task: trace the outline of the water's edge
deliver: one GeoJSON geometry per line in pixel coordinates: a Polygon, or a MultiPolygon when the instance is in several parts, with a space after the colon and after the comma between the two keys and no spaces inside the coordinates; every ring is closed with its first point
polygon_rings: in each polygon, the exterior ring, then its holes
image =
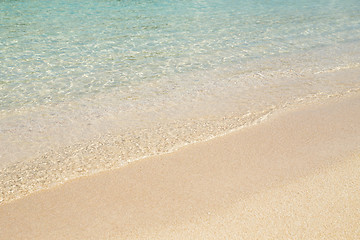
{"type": "MultiPolygon", "coordinates": [[[[226,116],[221,119],[217,118],[205,118],[197,121],[181,122],[182,127],[178,129],[187,128],[194,132],[194,136],[180,136],[180,142],[174,132],[169,131],[175,126],[179,127],[178,123],[169,123],[168,126],[161,125],[157,126],[152,129],[147,129],[147,133],[143,137],[147,135],[147,139],[155,139],[148,148],[156,146],[157,150],[149,154],[144,155],[145,152],[141,145],[140,139],[134,132],[131,140],[128,136],[120,135],[116,136],[112,135],[101,136],[101,137],[85,143],[68,146],[47,152],[44,154],[28,161],[17,162],[0,170],[0,205],[5,204],[28,195],[35,192],[51,188],[65,183],[69,180],[123,167],[132,162],[157,155],[168,154],[188,145],[206,141],[237,131],[244,128],[253,126],[266,120],[275,113],[291,110],[295,110],[305,105],[323,103],[334,98],[344,98],[360,92],[360,88],[355,88],[340,92],[334,93],[330,95],[316,94],[296,99],[276,107],[274,106],[256,113],[251,113],[241,116],[226,116]],[[211,131],[195,136],[206,128],[208,130],[211,125],[211,131]],[[125,147],[127,154],[123,155],[125,147]]],[[[339,75],[339,71],[333,71],[337,74],[331,74],[332,77],[341,78],[341,76],[348,76],[348,69],[341,69],[339,75]]],[[[357,73],[360,73],[360,69],[358,69],[357,73]]],[[[354,72],[349,74],[354,76],[354,72]]]]}

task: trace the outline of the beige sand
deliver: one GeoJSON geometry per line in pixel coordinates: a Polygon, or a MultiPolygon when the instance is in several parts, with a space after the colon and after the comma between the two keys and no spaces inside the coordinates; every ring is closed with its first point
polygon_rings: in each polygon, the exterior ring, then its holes
{"type": "Polygon", "coordinates": [[[184,148],[177,152],[140,161],[118,170],[72,181],[57,188],[37,193],[5,205],[0,206],[0,239],[360,239],[360,95],[343,99],[334,99],[323,105],[305,106],[298,109],[277,114],[265,122],[207,142],[192,145],[184,148]]]}

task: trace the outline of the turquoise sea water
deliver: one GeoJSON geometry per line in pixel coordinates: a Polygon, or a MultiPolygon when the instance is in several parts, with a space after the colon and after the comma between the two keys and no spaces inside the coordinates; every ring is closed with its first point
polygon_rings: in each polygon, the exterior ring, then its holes
{"type": "Polygon", "coordinates": [[[0,170],[0,202],[14,198],[83,175],[120,166],[145,156],[167,152],[189,143],[208,139],[256,122],[274,111],[285,107],[358,90],[360,86],[358,71],[360,65],[360,2],[356,0],[287,1],[283,0],[210,0],[195,1],[185,0],[128,0],[118,1],[112,0],[76,1],[58,0],[46,1],[30,0],[26,1],[2,0],[0,4],[0,170]],[[354,73],[347,79],[333,77],[345,71],[354,73]]]}
{"type": "Polygon", "coordinates": [[[306,51],[314,48],[343,42],[356,41],[360,39],[360,5],[358,0],[332,1],[325,0],[317,1],[286,1],[242,0],[170,1],[166,0],[142,1],[34,1],[2,1],[0,5],[1,18],[0,39],[1,62],[0,66],[1,78],[1,111],[53,102],[57,102],[115,89],[120,86],[135,85],[142,82],[150,82],[162,77],[202,69],[211,69],[228,64],[245,62],[250,59],[300,51],[306,51]]]}

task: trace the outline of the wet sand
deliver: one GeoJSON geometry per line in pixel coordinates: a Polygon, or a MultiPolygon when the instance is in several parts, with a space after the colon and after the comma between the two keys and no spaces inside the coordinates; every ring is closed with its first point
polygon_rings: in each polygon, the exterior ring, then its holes
{"type": "Polygon", "coordinates": [[[326,102],[277,113],[264,122],[206,142],[194,144],[183,148],[176,152],[139,161],[120,169],[74,180],[56,188],[35,193],[21,199],[0,206],[0,239],[358,239],[360,235],[360,95],[354,93],[352,97],[334,98],[326,102]]]}

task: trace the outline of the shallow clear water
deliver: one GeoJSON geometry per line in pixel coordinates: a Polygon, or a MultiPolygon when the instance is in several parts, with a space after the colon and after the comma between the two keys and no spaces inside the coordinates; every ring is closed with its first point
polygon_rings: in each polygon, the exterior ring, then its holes
{"type": "Polygon", "coordinates": [[[360,32],[360,5],[358,0],[312,1],[306,0],[296,1],[232,0],[180,1],[156,0],[152,1],[68,1],[64,0],[44,1],[33,1],[2,1],[0,5],[1,23],[0,33],[1,71],[0,110],[4,111],[47,103],[52,103],[107,91],[122,86],[135,85],[142,82],[150,82],[165,76],[202,69],[208,69],[233,63],[239,64],[250,59],[297,51],[303,51],[335,43],[359,40],[360,32]]]}
{"type": "Polygon", "coordinates": [[[82,175],[121,166],[130,161],[154,154],[171,151],[186,144],[211,138],[259,121],[272,112],[289,106],[356,91],[360,88],[359,72],[360,62],[360,2],[356,0],[287,1],[283,0],[239,0],[167,1],[163,0],[121,1],[68,1],[64,0],[42,1],[8,1],[0,1],[0,169],[0,202],[82,175]],[[336,74],[352,71],[352,77],[336,79],[336,74]]]}

